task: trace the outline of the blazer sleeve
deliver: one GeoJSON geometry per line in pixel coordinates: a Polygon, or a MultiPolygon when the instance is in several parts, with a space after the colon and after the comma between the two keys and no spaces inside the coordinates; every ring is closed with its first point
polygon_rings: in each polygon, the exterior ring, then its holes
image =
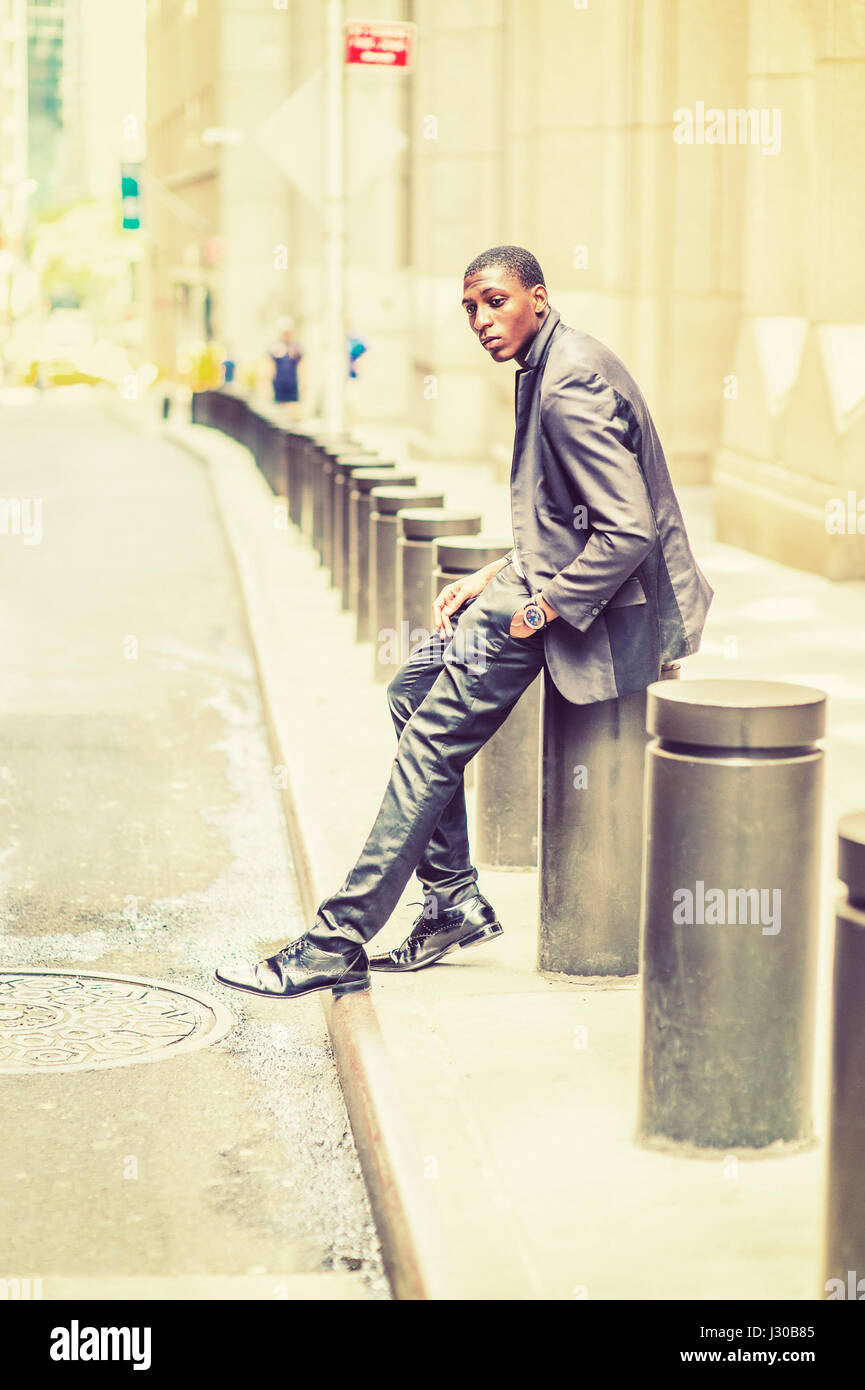
{"type": "Polygon", "coordinates": [[[573,497],[586,508],[588,537],[582,552],[541,588],[544,599],[573,627],[584,632],[653,548],[657,533],[650,497],[636,456],[627,445],[628,425],[612,387],[600,375],[590,373],[565,375],[544,384],[540,421],[557,461],[566,474],[573,497]]]}

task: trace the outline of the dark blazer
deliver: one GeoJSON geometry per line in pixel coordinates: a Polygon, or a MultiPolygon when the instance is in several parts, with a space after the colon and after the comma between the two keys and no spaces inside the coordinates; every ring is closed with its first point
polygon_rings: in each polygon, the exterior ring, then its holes
{"type": "Polygon", "coordinates": [[[643,396],[621,361],[597,339],[562,324],[558,312],[550,307],[516,380],[516,424],[511,480],[511,503],[514,549],[533,593],[540,591],[560,616],[545,629],[545,662],[556,685],[567,700],[581,705],[639,691],[658,678],[661,665],[696,652],[713,592],[693,557],[661,444],[643,396]]]}

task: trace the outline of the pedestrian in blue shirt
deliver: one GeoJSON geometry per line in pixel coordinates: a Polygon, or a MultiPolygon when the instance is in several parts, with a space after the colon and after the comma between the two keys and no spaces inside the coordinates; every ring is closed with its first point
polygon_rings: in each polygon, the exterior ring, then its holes
{"type": "Polygon", "coordinates": [[[302,351],[294,336],[294,321],[289,317],[283,317],[277,323],[278,339],[269,354],[274,363],[273,389],[274,393],[274,401],[278,403],[297,402],[299,398],[298,381],[298,364],[302,357],[302,351]]]}

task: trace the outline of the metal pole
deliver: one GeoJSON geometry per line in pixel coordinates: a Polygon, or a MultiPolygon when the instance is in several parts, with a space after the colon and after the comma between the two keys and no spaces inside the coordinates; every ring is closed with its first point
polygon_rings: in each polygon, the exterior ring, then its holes
{"type": "Polygon", "coordinates": [[[326,134],[324,212],[326,330],[325,335],[325,380],[324,415],[328,429],[342,432],[345,422],[345,380],[346,374],[344,320],[345,197],[344,192],[344,48],[343,0],[327,0],[326,17],[326,134]]]}
{"type": "MultiPolygon", "coordinates": [[[[539,910],[539,969],[577,976],[626,976],[637,972],[638,961],[645,748],[647,743],[645,690],[585,705],[570,704],[544,672],[542,709],[539,910]]],[[[679,665],[662,673],[662,679],[678,679],[679,665]]]]}
{"type": "Polygon", "coordinates": [[[710,1149],[803,1147],[813,1142],[812,1093],[820,874],[820,831],[826,696],[814,688],[785,683],[736,680],[695,680],[652,684],[647,692],[647,728],[655,736],[647,749],[641,938],[643,1024],[638,1140],[653,1147],[710,1149]]]}
{"type": "Polygon", "coordinates": [[[397,536],[399,511],[409,508],[444,508],[444,494],[423,490],[418,487],[387,487],[374,489],[371,495],[373,508],[370,518],[370,575],[369,579],[370,639],[375,643],[373,677],[378,684],[388,682],[400,667],[395,652],[382,645],[388,633],[398,631],[399,617],[397,610],[397,536]]]}
{"type": "MultiPolygon", "coordinates": [[[[501,728],[488,740],[465,770],[466,785],[475,779],[472,842],[475,860],[480,867],[507,869],[535,867],[537,860],[538,824],[538,780],[540,683],[537,679],[523,694],[501,728]]],[[[511,547],[510,539],[479,534],[475,536],[451,536],[436,542],[436,562],[430,596],[431,602],[445,585],[469,574],[502,557],[511,547]]]]}
{"type": "Polygon", "coordinates": [[[828,1167],[828,1196],[824,1293],[826,1297],[861,1300],[865,1282],[865,1192],[862,1181],[862,1155],[865,1142],[865,1014],[862,1003],[865,986],[865,811],[843,816],[838,827],[838,875],[848,892],[837,901],[833,1001],[832,1058],[828,1167]]]}

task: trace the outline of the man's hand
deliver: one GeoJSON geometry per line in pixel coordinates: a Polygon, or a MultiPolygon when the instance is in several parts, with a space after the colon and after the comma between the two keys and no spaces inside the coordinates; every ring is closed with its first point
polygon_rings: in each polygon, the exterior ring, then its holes
{"type": "MultiPolygon", "coordinates": [[[[537,630],[530,627],[523,619],[523,605],[516,611],[511,620],[509,632],[512,637],[523,638],[530,636],[537,630]]],[[[548,624],[560,615],[539,595],[537,602],[546,615],[548,624]]]]}
{"type": "Polygon", "coordinates": [[[433,612],[435,628],[440,635],[450,637],[454,631],[449,616],[469,600],[478,596],[503,565],[504,559],[493,563],[445,587],[438,595],[433,604],[433,612]]]}

